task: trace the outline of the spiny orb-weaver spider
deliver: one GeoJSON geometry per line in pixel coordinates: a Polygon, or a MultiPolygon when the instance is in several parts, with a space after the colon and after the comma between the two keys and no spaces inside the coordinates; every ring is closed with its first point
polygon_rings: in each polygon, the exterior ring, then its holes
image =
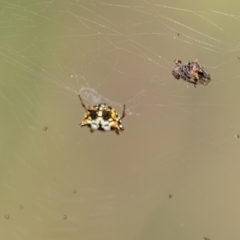
{"type": "Polygon", "coordinates": [[[199,84],[205,86],[207,86],[211,79],[210,75],[200,63],[196,60],[192,62],[182,63],[182,61],[180,60],[174,60],[174,63],[175,65],[172,71],[172,75],[177,79],[179,80],[180,78],[190,83],[194,84],[195,88],[197,84],[199,84]]]}
{"type": "Polygon", "coordinates": [[[92,107],[88,109],[83,102],[81,97],[82,96],[78,95],[79,98],[82,106],[85,110],[85,117],[81,123],[79,125],[80,127],[87,126],[89,127],[91,132],[94,132],[95,130],[106,131],[115,131],[115,133],[119,135],[120,131],[123,131],[124,129],[122,125],[122,120],[125,116],[125,103],[123,106],[123,110],[121,118],[120,116],[119,118],[118,114],[115,109],[109,106],[104,103],[101,103],[92,107]]]}

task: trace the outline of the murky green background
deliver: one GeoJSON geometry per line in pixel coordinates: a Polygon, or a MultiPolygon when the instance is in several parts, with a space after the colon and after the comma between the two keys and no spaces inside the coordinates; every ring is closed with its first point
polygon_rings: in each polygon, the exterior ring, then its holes
{"type": "Polygon", "coordinates": [[[44,240],[89,239],[103,240],[197,239],[240,239],[240,176],[239,172],[240,166],[240,115],[239,111],[240,67],[239,1],[153,1],[114,1],[10,1],[0,3],[0,64],[1,68],[0,89],[1,104],[0,179],[0,239],[9,240],[27,239],[44,240]],[[77,96],[80,92],[87,106],[104,101],[121,112],[123,103],[127,105],[127,115],[123,122],[125,131],[119,136],[112,132],[105,133],[97,132],[91,134],[87,128],[78,128],[85,113],[77,96]],[[212,82],[206,87],[199,86],[195,88],[191,84],[174,79],[170,72],[175,58],[185,61],[198,59],[211,74],[212,82]]]}

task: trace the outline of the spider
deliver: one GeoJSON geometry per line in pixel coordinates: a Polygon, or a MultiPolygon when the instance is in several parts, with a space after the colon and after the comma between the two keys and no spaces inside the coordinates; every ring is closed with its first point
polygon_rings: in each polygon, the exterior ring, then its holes
{"type": "Polygon", "coordinates": [[[105,131],[115,131],[115,132],[118,136],[121,130],[122,132],[124,129],[122,125],[122,120],[125,116],[125,103],[123,106],[123,110],[121,118],[120,116],[119,118],[118,114],[115,109],[109,106],[104,103],[101,103],[92,107],[88,109],[83,102],[81,97],[82,96],[78,95],[79,98],[82,106],[85,110],[85,117],[81,123],[79,125],[80,127],[87,126],[90,128],[90,132],[92,133],[96,130],[105,131]]]}
{"type": "Polygon", "coordinates": [[[192,62],[189,61],[189,62],[183,64],[181,60],[174,60],[175,65],[172,71],[173,76],[177,79],[179,80],[180,78],[190,83],[194,84],[195,88],[197,84],[200,84],[206,86],[211,81],[211,77],[210,76],[204,68],[204,67],[199,64],[197,60],[196,60],[192,62]]]}

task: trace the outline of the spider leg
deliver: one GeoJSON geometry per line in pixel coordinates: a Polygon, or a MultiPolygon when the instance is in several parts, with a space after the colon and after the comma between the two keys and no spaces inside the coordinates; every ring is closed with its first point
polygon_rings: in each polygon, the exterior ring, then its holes
{"type": "Polygon", "coordinates": [[[81,104],[85,110],[87,113],[88,111],[88,110],[83,102],[81,97],[80,94],[78,96],[80,100],[81,104]]]}
{"type": "Polygon", "coordinates": [[[123,110],[122,115],[119,120],[121,120],[126,116],[125,109],[125,103],[123,106],[123,110]]]}

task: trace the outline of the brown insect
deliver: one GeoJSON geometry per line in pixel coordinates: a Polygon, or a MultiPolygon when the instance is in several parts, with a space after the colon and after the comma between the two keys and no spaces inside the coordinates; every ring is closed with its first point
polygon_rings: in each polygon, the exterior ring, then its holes
{"type": "Polygon", "coordinates": [[[200,85],[207,86],[211,79],[210,75],[200,63],[196,60],[192,62],[182,63],[182,61],[180,60],[174,60],[175,65],[172,71],[172,74],[178,81],[180,78],[190,83],[194,84],[195,88],[198,84],[200,85]]]}

